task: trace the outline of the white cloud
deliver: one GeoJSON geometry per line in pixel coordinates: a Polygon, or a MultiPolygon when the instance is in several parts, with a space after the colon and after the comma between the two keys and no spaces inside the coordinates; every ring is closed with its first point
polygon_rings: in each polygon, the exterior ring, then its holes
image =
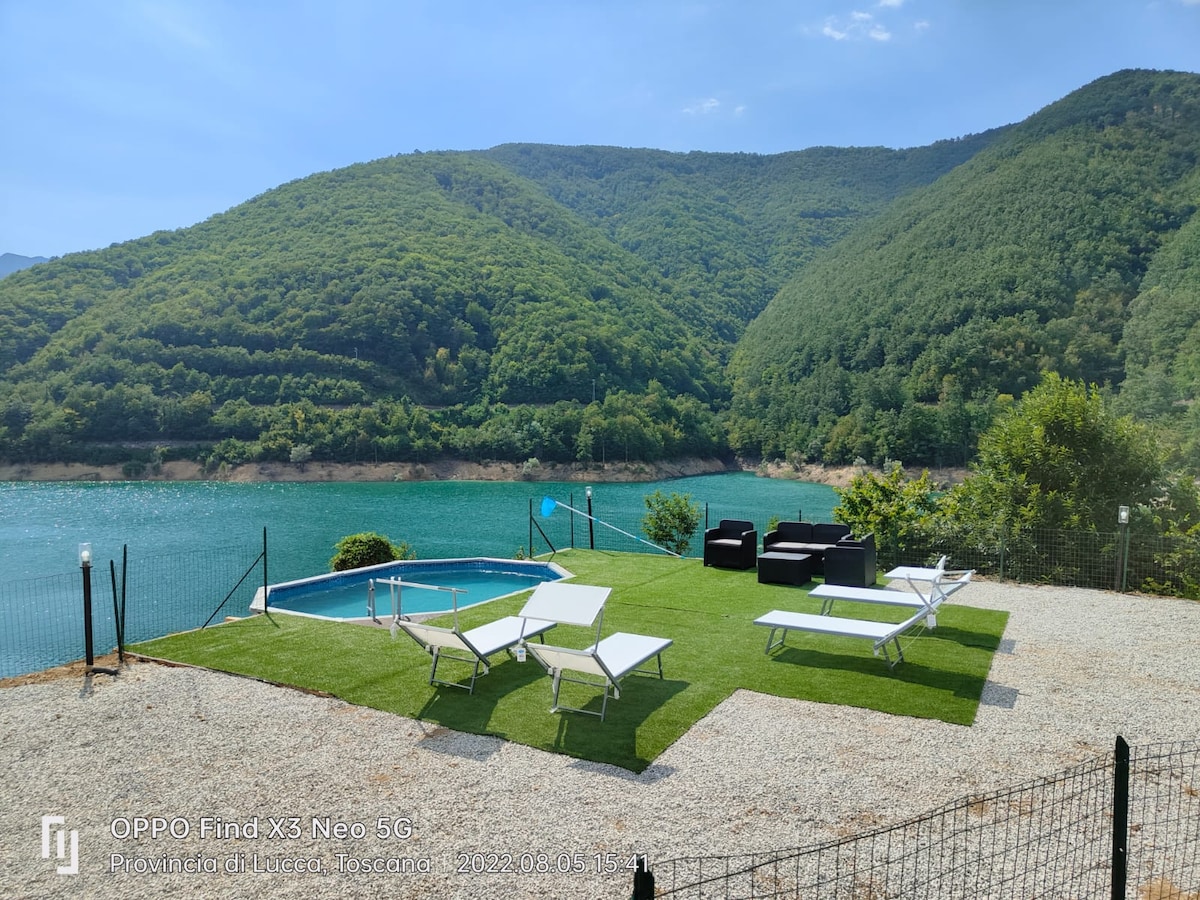
{"type": "MultiPolygon", "coordinates": [[[[828,16],[820,26],[803,28],[804,33],[811,35],[816,34],[835,41],[862,41],[869,40],[881,43],[892,41],[895,27],[901,25],[919,34],[929,27],[929,21],[923,20],[911,23],[895,21],[905,0],[876,0],[871,8],[874,12],[863,9],[856,9],[846,14],[828,16]]],[[[1185,2],[1200,4],[1200,0],[1185,0],[1185,2]]]]}
{"type": "Polygon", "coordinates": [[[715,98],[709,97],[683,108],[683,112],[690,115],[708,115],[717,112],[721,106],[721,102],[715,98]]]}
{"type": "Polygon", "coordinates": [[[745,104],[733,102],[728,96],[723,100],[718,97],[711,96],[691,102],[680,110],[684,115],[697,118],[708,117],[719,120],[738,119],[747,113],[748,108],[745,104]]]}
{"type": "Polygon", "coordinates": [[[827,20],[821,32],[824,36],[840,41],[846,39],[851,35],[845,30],[835,27],[834,20],[827,20]]]}
{"type": "Polygon", "coordinates": [[[882,42],[890,40],[892,35],[889,30],[870,13],[856,10],[851,13],[848,19],[832,16],[826,19],[821,31],[824,36],[838,41],[869,39],[882,42]]]}

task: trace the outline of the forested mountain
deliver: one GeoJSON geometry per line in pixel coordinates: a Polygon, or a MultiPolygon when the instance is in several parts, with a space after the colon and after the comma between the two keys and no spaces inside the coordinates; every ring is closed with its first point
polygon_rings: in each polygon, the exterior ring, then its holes
{"type": "Polygon", "coordinates": [[[13,272],[23,269],[41,262],[47,261],[46,257],[29,257],[8,252],[0,253],[0,278],[13,272]]]}
{"type": "Polygon", "coordinates": [[[818,148],[769,156],[624,150],[604,147],[550,147],[531,145],[503,145],[485,154],[542,186],[550,197],[602,231],[606,237],[645,260],[672,288],[675,313],[722,348],[729,348],[785,281],[815,256],[906,191],[930,183],[993,141],[1000,132],[996,131],[900,152],[881,148],[818,148]]]}
{"type": "Polygon", "coordinates": [[[1027,391],[1048,371],[1120,390],[1130,369],[1133,412],[1169,415],[1194,396],[1199,359],[1186,341],[1200,319],[1195,211],[1200,200],[1200,77],[1129,70],[1095,82],[1023,122],[936,183],[900,198],[790,280],[747,331],[730,366],[735,385],[730,440],[741,451],[807,457],[833,462],[894,460],[958,465],[972,456],[977,435],[999,405],[1027,391]]]}
{"type": "Polygon", "coordinates": [[[819,148],[771,156],[509,144],[486,151],[397,156],[295,180],[195,226],[47,262],[0,280],[0,456],[15,460],[128,458],[135,441],[203,455],[211,466],[253,459],[426,459],[438,455],[519,460],[651,459],[728,451],[840,461],[962,462],[997,408],[1052,370],[1121,388],[1127,377],[1138,408],[1173,427],[1187,427],[1199,360],[1185,338],[1200,325],[1195,268],[1200,77],[1182,74],[1124,71],[1092,84],[1015,126],[910,150],[819,148]]]}
{"type": "Polygon", "coordinates": [[[913,151],[814,149],[783,158],[521,145],[479,153],[433,153],[394,157],[288,183],[199,225],[53,261],[0,284],[1,454],[19,460],[95,455],[97,442],[221,442],[209,456],[211,463],[289,458],[298,446],[320,458],[420,459],[446,452],[476,458],[575,460],[726,454],[728,447],[715,414],[729,401],[723,365],[747,322],[764,307],[793,264],[799,266],[912,185],[931,181],[990,140],[981,136],[913,151]]]}

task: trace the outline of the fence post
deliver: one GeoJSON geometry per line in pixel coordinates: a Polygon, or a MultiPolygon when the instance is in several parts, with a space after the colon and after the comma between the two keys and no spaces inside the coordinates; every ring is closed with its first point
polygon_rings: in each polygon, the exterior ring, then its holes
{"type": "Polygon", "coordinates": [[[263,568],[263,587],[264,611],[267,607],[268,599],[268,569],[267,546],[267,526],[263,527],[263,548],[262,552],[263,568]]]}
{"type": "Polygon", "coordinates": [[[655,882],[653,874],[649,871],[646,855],[638,856],[637,868],[634,873],[633,891],[630,900],[653,900],[655,893],[655,882]]]}
{"type": "Polygon", "coordinates": [[[1126,894],[1128,855],[1129,778],[1130,770],[1130,747],[1121,735],[1116,737],[1112,816],[1113,828],[1111,896],[1112,900],[1125,900],[1126,894]]]}
{"type": "Polygon", "coordinates": [[[123,666],[124,660],[123,625],[120,607],[118,602],[117,583],[115,569],[115,561],[110,559],[110,577],[112,588],[112,595],[115,631],[117,644],[118,664],[123,666]]]}

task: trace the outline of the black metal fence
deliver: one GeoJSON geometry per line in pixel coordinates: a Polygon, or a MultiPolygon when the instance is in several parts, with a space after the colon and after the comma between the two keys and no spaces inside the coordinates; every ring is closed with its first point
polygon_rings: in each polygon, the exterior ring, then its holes
{"type": "MultiPolygon", "coordinates": [[[[948,554],[952,568],[976,570],[980,575],[1018,582],[1164,594],[1200,599],[1200,538],[1140,534],[1127,529],[1111,532],[1073,531],[1034,528],[1014,535],[999,532],[987,541],[950,536],[922,541],[909,539],[902,545],[887,542],[886,537],[876,536],[881,571],[899,565],[922,565],[948,554]]],[[[595,523],[582,516],[586,509],[581,502],[576,505],[581,514],[566,513],[544,518],[531,506],[530,545],[536,553],[569,547],[646,552],[657,552],[646,541],[642,522],[646,510],[594,508],[595,523]]],[[[774,521],[802,519],[802,510],[753,510],[722,508],[703,504],[699,526],[690,537],[686,556],[702,556],[704,530],[725,518],[749,520],[755,524],[761,538],[774,521]]]]}
{"type": "Polygon", "coordinates": [[[903,546],[878,544],[880,567],[920,563],[947,554],[955,568],[974,568],[979,574],[1022,583],[1041,583],[1106,590],[1133,591],[1200,598],[1200,538],[1133,533],[1126,530],[1111,532],[1073,531],[1033,528],[1016,535],[999,536],[992,542],[949,540],[920,542],[910,541],[903,546]]]}
{"type": "MultiPolygon", "coordinates": [[[[124,606],[124,641],[130,643],[203,626],[229,593],[226,610],[244,615],[262,578],[243,578],[264,548],[245,543],[167,555],[142,555],[133,550],[126,560],[97,560],[91,569],[92,635],[96,654],[108,653],[117,647],[117,620],[124,606]]],[[[84,570],[76,572],[0,584],[0,677],[14,676],[81,659],[85,645],[82,605],[84,570]]]]}
{"type": "MultiPolygon", "coordinates": [[[[881,570],[903,564],[925,564],[947,553],[953,568],[973,568],[981,575],[1028,583],[1043,583],[1123,591],[1132,590],[1200,598],[1200,539],[1151,536],[1127,532],[1075,532],[1037,529],[983,544],[949,540],[895,546],[879,541],[878,552],[881,570]]],[[[127,601],[126,641],[144,640],[203,625],[227,592],[238,586],[226,607],[244,612],[259,581],[243,578],[261,548],[246,544],[161,556],[141,556],[134,547],[124,584],[127,601]]],[[[80,572],[0,584],[0,677],[21,674],[79,658],[83,647],[80,572]]],[[[531,499],[527,543],[531,555],[572,546],[602,550],[657,552],[642,529],[645,510],[594,508],[589,520],[586,496],[572,496],[573,509],[543,517],[531,499]]],[[[759,530],[759,541],[774,521],[803,519],[801,509],[748,510],[703,504],[700,522],[684,555],[701,556],[704,529],[726,518],[751,520],[759,530]]],[[[112,602],[113,574],[108,561],[96,561],[94,601],[94,645],[101,654],[116,645],[116,633],[112,602]]],[[[118,594],[122,582],[117,568],[118,594]]]]}
{"type": "Polygon", "coordinates": [[[755,854],[674,859],[650,864],[653,885],[644,876],[635,883],[634,898],[818,898],[822,900],[955,900],[959,898],[1155,898],[1159,900],[1193,900],[1200,895],[1200,743],[1151,746],[1133,750],[1119,737],[1114,751],[1103,758],[1008,789],[963,798],[926,815],[882,829],[810,847],[755,854]]]}

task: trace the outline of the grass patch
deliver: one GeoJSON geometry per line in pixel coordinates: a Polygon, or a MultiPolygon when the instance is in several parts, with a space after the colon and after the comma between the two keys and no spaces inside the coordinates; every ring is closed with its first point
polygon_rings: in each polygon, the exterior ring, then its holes
{"type": "MultiPolygon", "coordinates": [[[[817,613],[820,605],[801,588],[758,584],[755,572],[704,568],[700,561],[627,553],[571,550],[557,556],[579,582],[613,587],[604,615],[604,635],[622,631],[672,638],[675,643],[663,653],[664,679],[634,674],[623,680],[620,700],[610,700],[606,720],[572,713],[549,714],[552,681],[532,658],[523,664],[499,653],[489,675],[479,677],[474,692],[428,685],[430,657],[402,632],[394,642],[388,631],[281,614],[263,615],[142,643],[130,648],[138,653],[328,693],[354,704],[436,722],[454,730],[493,735],[546,750],[642,771],[695,722],[739,687],[784,697],[868,708],[970,726],[1008,614],[950,603],[940,609],[937,629],[901,639],[906,660],[891,671],[864,640],[791,633],[786,647],[764,654],[768,629],[753,624],[753,619],[774,608],[817,613]]],[[[519,611],[527,594],[460,612],[460,626],[470,628],[519,611]]],[[[595,630],[561,625],[548,632],[548,642],[563,646],[587,647],[595,630]]],[[[568,705],[599,709],[599,691],[565,684],[562,699],[568,705]]],[[[863,607],[861,618],[902,621],[908,610],[863,607]]],[[[469,676],[469,666],[443,659],[438,674],[447,679],[469,676]]],[[[836,614],[854,616],[854,604],[842,603],[836,614]]]]}

